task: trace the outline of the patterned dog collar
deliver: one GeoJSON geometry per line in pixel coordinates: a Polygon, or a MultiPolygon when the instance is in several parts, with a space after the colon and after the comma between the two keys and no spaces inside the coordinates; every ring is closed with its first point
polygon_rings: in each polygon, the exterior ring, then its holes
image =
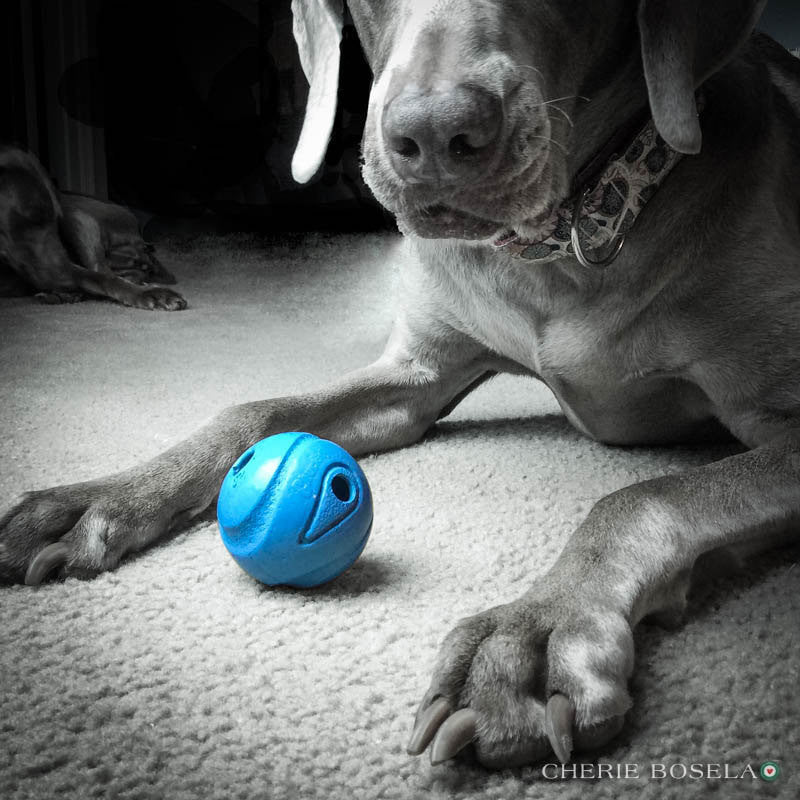
{"type": "Polygon", "coordinates": [[[649,119],[634,137],[622,156],[614,154],[609,157],[598,179],[592,182],[579,180],[578,191],[553,211],[544,227],[548,234],[538,240],[524,240],[511,230],[495,239],[494,246],[516,257],[531,261],[546,262],[569,256],[575,257],[586,267],[606,266],[615,259],[623,245],[625,233],[631,229],[639,213],[683,155],[666,144],[657,131],[653,120],[649,119]],[[604,253],[596,259],[586,255],[587,251],[604,253]]]}

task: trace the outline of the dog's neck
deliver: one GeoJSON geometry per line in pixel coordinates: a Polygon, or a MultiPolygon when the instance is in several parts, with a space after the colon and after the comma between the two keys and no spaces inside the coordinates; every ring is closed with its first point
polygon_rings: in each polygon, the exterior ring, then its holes
{"type": "MultiPolygon", "coordinates": [[[[495,240],[494,246],[515,257],[538,262],[548,262],[564,257],[576,257],[585,266],[604,266],[611,263],[621,249],[625,234],[630,230],[647,202],[684,155],[664,143],[647,111],[643,112],[621,128],[578,172],[572,183],[570,196],[553,211],[544,226],[545,234],[540,239],[526,240],[509,230],[495,240]]],[[[702,98],[698,96],[698,108],[702,107],[702,98]]]]}

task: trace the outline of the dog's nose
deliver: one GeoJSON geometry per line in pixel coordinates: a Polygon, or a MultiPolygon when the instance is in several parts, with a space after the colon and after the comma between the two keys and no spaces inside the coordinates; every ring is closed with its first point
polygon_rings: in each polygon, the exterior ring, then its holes
{"type": "Polygon", "coordinates": [[[429,91],[408,88],[395,95],[384,108],[382,131],[394,171],[404,180],[414,183],[449,184],[460,183],[478,176],[488,168],[497,149],[503,122],[502,104],[499,98],[483,89],[460,84],[437,87],[429,91]]]}

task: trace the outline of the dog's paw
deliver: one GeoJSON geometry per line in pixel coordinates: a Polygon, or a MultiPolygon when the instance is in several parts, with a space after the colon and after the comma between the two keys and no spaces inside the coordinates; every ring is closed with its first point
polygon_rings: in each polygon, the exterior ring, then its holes
{"type": "Polygon", "coordinates": [[[618,733],[631,702],[626,686],[634,665],[631,629],[622,615],[594,604],[581,605],[578,596],[531,594],[509,605],[497,607],[461,621],[443,642],[431,685],[419,709],[408,748],[409,754],[419,755],[431,744],[431,762],[436,764],[470,750],[485,767],[500,768],[536,763],[553,753],[563,762],[568,761],[573,750],[589,750],[604,744],[618,733]]]}
{"type": "Polygon", "coordinates": [[[142,288],[134,297],[131,304],[139,308],[154,310],[156,309],[172,311],[186,309],[187,303],[183,296],[172,290],[161,286],[148,286],[142,288]]]}
{"type": "Polygon", "coordinates": [[[125,553],[139,549],[158,532],[166,531],[170,524],[153,498],[134,494],[127,484],[109,479],[23,493],[0,519],[0,582],[24,582],[30,585],[40,584],[49,575],[89,577],[114,567],[125,553]]]}

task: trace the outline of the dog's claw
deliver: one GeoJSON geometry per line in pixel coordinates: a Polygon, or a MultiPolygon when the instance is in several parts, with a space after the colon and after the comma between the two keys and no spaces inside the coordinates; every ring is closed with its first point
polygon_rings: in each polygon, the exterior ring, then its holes
{"type": "Polygon", "coordinates": [[[70,553],[70,546],[64,542],[56,542],[47,546],[37,554],[28,567],[25,577],[25,584],[31,586],[39,585],[50,572],[67,561],[70,553]]]}
{"type": "Polygon", "coordinates": [[[407,747],[407,753],[414,756],[419,755],[427,748],[440,726],[452,713],[453,707],[449,700],[443,697],[438,697],[425,711],[420,714],[417,720],[407,747]]]}
{"type": "Polygon", "coordinates": [[[572,735],[575,712],[573,703],[564,694],[556,693],[551,696],[547,702],[545,716],[545,730],[550,743],[557,758],[564,764],[569,762],[573,745],[573,739],[572,735]]]}
{"type": "Polygon", "coordinates": [[[464,708],[455,712],[444,721],[436,734],[431,750],[430,760],[432,765],[436,765],[452,758],[476,738],[477,716],[472,709],[464,708]]]}

